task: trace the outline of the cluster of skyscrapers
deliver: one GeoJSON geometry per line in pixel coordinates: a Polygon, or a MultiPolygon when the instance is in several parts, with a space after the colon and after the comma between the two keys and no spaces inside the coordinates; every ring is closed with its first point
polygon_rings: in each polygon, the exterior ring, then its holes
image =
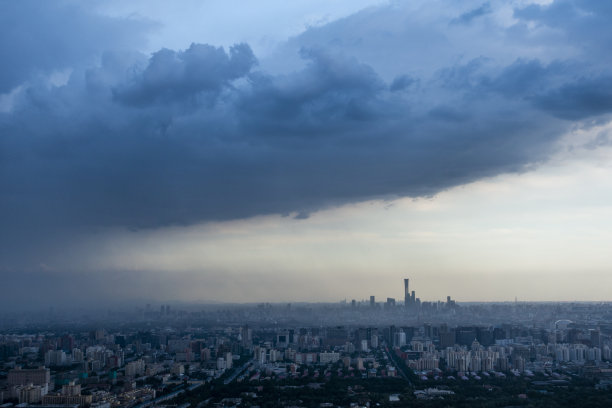
{"type": "Polygon", "coordinates": [[[409,279],[405,277],[404,282],[404,304],[407,308],[408,307],[416,305],[418,299],[416,299],[415,291],[410,292],[409,287],[409,279]]]}
{"type": "MultiPolygon", "coordinates": [[[[405,277],[404,282],[404,307],[409,308],[416,307],[420,305],[420,299],[416,298],[416,294],[414,290],[410,291],[409,286],[409,279],[405,277]]],[[[385,307],[392,307],[396,306],[396,302],[395,298],[388,297],[385,304],[385,307]]],[[[374,295],[370,295],[370,307],[376,307],[376,299],[374,295]]],[[[450,301],[450,297],[451,296],[447,297],[447,301],[450,301]]]]}

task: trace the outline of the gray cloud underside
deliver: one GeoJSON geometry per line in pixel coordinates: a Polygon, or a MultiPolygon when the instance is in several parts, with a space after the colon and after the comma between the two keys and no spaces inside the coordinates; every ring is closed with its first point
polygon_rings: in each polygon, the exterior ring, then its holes
{"type": "MultiPolygon", "coordinates": [[[[118,226],[135,228],[231,219],[266,214],[298,212],[301,216],[324,207],[373,198],[432,195],[444,189],[502,173],[524,171],[549,157],[555,142],[575,121],[597,119],[612,112],[612,72],[580,58],[558,58],[548,62],[518,56],[511,64],[501,65],[485,57],[441,67],[423,79],[405,72],[388,81],[370,65],[320,46],[302,48],[303,68],[280,76],[260,69],[248,44],[238,44],[228,50],[209,45],[195,44],[183,51],[160,50],[149,58],[134,52],[120,51],[105,52],[96,67],[75,68],[67,84],[57,87],[35,81],[27,82],[10,113],[0,114],[0,216],[5,243],[18,232],[36,234],[63,226],[118,226]]],[[[559,17],[568,20],[569,31],[594,23],[556,10],[563,5],[599,8],[597,12],[612,16],[599,2],[556,2],[551,7],[533,7],[515,12],[517,18],[548,24],[559,17]]],[[[489,5],[462,16],[462,26],[490,15],[489,5]]],[[[5,90],[21,82],[18,73],[3,73],[5,90]]],[[[596,32],[609,37],[607,25],[596,32]]]]}

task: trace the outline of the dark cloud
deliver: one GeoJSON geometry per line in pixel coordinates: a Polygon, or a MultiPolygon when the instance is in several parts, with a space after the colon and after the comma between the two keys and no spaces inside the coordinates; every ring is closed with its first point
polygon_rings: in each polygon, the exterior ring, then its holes
{"type": "Polygon", "coordinates": [[[458,122],[463,122],[469,118],[469,114],[466,113],[452,107],[443,105],[432,108],[429,114],[434,120],[438,120],[458,122]]]}
{"type": "Polygon", "coordinates": [[[416,80],[407,75],[402,75],[395,77],[393,81],[391,83],[389,89],[392,91],[401,91],[405,90],[411,86],[416,83],[416,80]]]}
{"type": "MultiPolygon", "coordinates": [[[[562,119],[578,120],[606,114],[612,112],[612,78],[609,74],[591,70],[587,63],[575,61],[554,61],[544,65],[540,60],[534,59],[529,60],[519,59],[495,73],[491,73],[491,69],[483,59],[477,59],[440,71],[439,76],[443,86],[473,98],[480,98],[493,92],[509,100],[520,100],[530,103],[532,107],[562,119]]],[[[443,119],[460,116],[446,114],[453,111],[447,107],[436,107],[429,113],[443,119]]]]}
{"type": "MultiPolygon", "coordinates": [[[[475,101],[453,108],[436,106],[425,116],[413,112],[410,99],[395,97],[386,83],[368,66],[351,59],[305,49],[306,67],[292,74],[279,76],[256,72],[245,73],[241,85],[209,88],[220,95],[216,105],[205,103],[185,108],[176,102],[192,100],[193,92],[172,93],[172,98],[151,96],[152,103],[127,106],[111,92],[90,91],[102,87],[121,89],[146,80],[150,89],[166,89],[165,75],[156,87],[148,73],[151,65],[159,63],[155,54],[140,73],[128,79],[121,76],[111,80],[117,70],[109,56],[98,70],[75,75],[65,87],[29,88],[14,113],[2,117],[2,151],[9,153],[4,161],[2,214],[12,214],[6,223],[22,222],[33,227],[43,221],[63,225],[150,227],[296,211],[306,213],[325,206],[376,197],[431,195],[442,189],[505,171],[520,171],[526,164],[542,159],[548,143],[557,135],[545,126],[551,120],[523,112],[519,106],[505,108],[524,120],[516,122],[486,101],[475,101]],[[460,129],[454,124],[463,121],[460,129]]],[[[214,78],[218,71],[214,64],[200,64],[194,78],[214,78]]],[[[224,64],[235,60],[214,48],[213,56],[224,64]]]]}
{"type": "Polygon", "coordinates": [[[273,76],[257,73],[249,77],[251,88],[239,94],[238,104],[239,114],[245,133],[254,132],[261,133],[268,137],[275,135],[286,139],[298,136],[305,136],[311,139],[319,139],[324,143],[323,137],[363,126],[362,122],[373,121],[386,115],[388,110],[381,98],[386,86],[372,68],[353,59],[330,55],[319,50],[302,49],[302,56],[308,63],[304,69],[286,76],[273,76]]]}
{"type": "Polygon", "coordinates": [[[483,90],[487,88],[500,93],[507,97],[521,98],[532,102],[534,107],[558,117],[569,120],[577,120],[612,113],[612,77],[608,73],[592,72],[586,64],[575,62],[571,63],[555,61],[545,66],[539,60],[518,60],[500,73],[495,79],[483,81],[483,90]],[[587,75],[581,78],[576,75],[587,75]]]}
{"type": "Polygon", "coordinates": [[[129,83],[118,88],[114,92],[116,100],[129,104],[140,106],[177,101],[189,100],[199,95],[214,99],[231,81],[245,76],[257,62],[248,44],[239,44],[231,47],[228,55],[223,48],[202,44],[193,44],[186,50],[181,52],[165,49],[156,52],[151,58],[149,63],[143,71],[138,73],[129,83]]]}
{"type": "Polygon", "coordinates": [[[555,67],[561,65],[557,63],[550,67],[545,66],[537,59],[525,60],[519,59],[507,67],[503,69],[501,73],[487,84],[491,88],[507,96],[522,97],[526,97],[536,92],[544,90],[550,83],[553,75],[557,74],[555,67]]]}
{"type": "Polygon", "coordinates": [[[483,57],[479,57],[462,64],[456,64],[440,69],[435,78],[442,86],[455,92],[469,91],[480,92],[482,83],[487,80],[489,72],[486,65],[488,61],[483,57]]]}
{"type": "MultiPolygon", "coordinates": [[[[572,120],[607,115],[612,111],[610,71],[578,58],[561,57],[546,61],[520,55],[508,65],[486,55],[458,63],[440,65],[431,70],[413,71],[408,64],[387,80],[370,64],[325,44],[301,48],[302,67],[282,75],[257,68],[255,55],[245,43],[225,49],[205,44],[194,44],[185,51],[160,50],[148,58],[131,50],[100,51],[97,63],[76,64],[67,84],[58,87],[32,78],[16,96],[11,112],[0,114],[0,252],[0,260],[20,257],[30,242],[48,242],[50,248],[72,229],[95,230],[100,227],[150,228],[270,214],[297,214],[298,219],[324,207],[374,198],[433,195],[444,189],[507,172],[522,172],[547,159],[572,120]]],[[[544,19],[548,8],[517,10],[519,20],[544,19]]],[[[48,69],[70,65],[71,58],[63,57],[55,64],[30,63],[48,69]]],[[[23,78],[7,79],[8,88],[32,76],[25,67],[23,78]]],[[[403,47],[388,52],[399,56],[403,47]]],[[[365,22],[363,12],[357,21],[365,22]]],[[[349,19],[342,24],[356,25],[349,19]]]]}
{"type": "Polygon", "coordinates": [[[574,47],[570,51],[571,55],[579,52],[583,59],[588,58],[590,63],[596,66],[609,66],[611,59],[610,46],[612,39],[612,31],[609,23],[612,18],[612,6],[609,2],[594,0],[557,0],[546,5],[531,5],[515,10],[514,15],[521,23],[528,22],[552,29],[552,31],[548,31],[552,37],[546,39],[552,47],[561,44],[574,47]]]}
{"type": "Polygon", "coordinates": [[[602,77],[580,79],[567,83],[560,87],[538,95],[535,100],[537,106],[561,118],[572,120],[578,120],[612,112],[612,76],[600,76],[602,77]]]}
{"type": "Polygon", "coordinates": [[[456,24],[468,24],[477,18],[492,13],[492,8],[489,2],[486,2],[478,7],[462,14],[455,19],[451,20],[451,23],[456,24]]]}
{"type": "Polygon", "coordinates": [[[111,50],[131,49],[144,43],[146,31],[154,27],[153,23],[133,18],[127,19],[108,18],[89,12],[84,4],[73,2],[22,0],[24,1],[2,1],[0,8],[0,62],[0,93],[5,93],[38,75],[44,75],[57,70],[72,69],[76,66],[93,62],[95,57],[102,51],[111,50]]]}

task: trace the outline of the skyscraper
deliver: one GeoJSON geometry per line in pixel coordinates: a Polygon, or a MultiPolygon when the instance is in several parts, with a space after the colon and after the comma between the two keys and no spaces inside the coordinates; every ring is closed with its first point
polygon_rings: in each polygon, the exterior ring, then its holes
{"type": "Polygon", "coordinates": [[[404,282],[404,290],[405,294],[404,299],[404,303],[406,307],[409,305],[410,301],[409,282],[409,279],[405,277],[404,282]]]}

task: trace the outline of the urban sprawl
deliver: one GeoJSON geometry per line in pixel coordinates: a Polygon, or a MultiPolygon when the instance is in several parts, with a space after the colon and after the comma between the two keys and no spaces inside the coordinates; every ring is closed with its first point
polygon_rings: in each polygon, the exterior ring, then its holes
{"type": "Polygon", "coordinates": [[[0,316],[0,407],[107,408],[115,407],[144,408],[160,406],[184,408],[221,407],[257,407],[492,406],[609,406],[612,402],[612,303],[557,303],[551,302],[459,303],[447,297],[446,301],[425,302],[418,299],[405,279],[403,302],[390,298],[381,303],[374,298],[331,303],[183,305],[146,305],[128,310],[111,310],[101,314],[54,311],[4,314],[0,316]]]}

